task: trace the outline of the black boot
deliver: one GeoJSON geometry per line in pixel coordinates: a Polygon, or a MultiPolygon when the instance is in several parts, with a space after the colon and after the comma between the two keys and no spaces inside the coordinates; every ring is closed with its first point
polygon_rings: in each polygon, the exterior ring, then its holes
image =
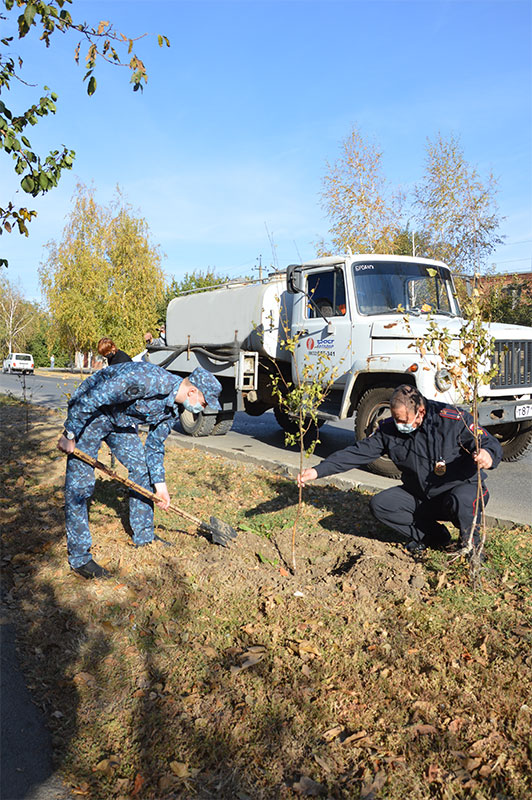
{"type": "Polygon", "coordinates": [[[428,547],[421,541],[412,539],[406,543],[406,548],[407,552],[414,557],[418,557],[424,554],[428,547]]]}
{"type": "Polygon", "coordinates": [[[444,550],[450,545],[452,538],[446,526],[442,524],[437,524],[430,532],[425,535],[424,540],[428,547],[433,549],[444,550]]]}
{"type": "Polygon", "coordinates": [[[87,579],[102,578],[106,579],[111,577],[109,572],[99,565],[91,558],[87,563],[77,568],[72,568],[74,572],[87,579]]]}

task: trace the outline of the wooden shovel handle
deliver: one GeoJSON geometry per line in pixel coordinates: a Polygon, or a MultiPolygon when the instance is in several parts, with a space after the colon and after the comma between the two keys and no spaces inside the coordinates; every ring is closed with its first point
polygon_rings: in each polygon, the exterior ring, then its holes
{"type": "MultiPolygon", "coordinates": [[[[159,499],[155,493],[141,486],[128,478],[124,478],[100,461],[85,453],[77,448],[75,448],[72,454],[89,465],[102,471],[112,478],[145,497],[152,500],[157,503],[159,499]]],[[[170,504],[168,509],[199,526],[202,526],[202,521],[194,516],[175,506],[170,504]]]]}

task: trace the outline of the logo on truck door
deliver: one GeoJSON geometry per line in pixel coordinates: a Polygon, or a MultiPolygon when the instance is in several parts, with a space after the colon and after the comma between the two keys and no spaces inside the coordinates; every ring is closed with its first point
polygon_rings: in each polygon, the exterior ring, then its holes
{"type": "Polygon", "coordinates": [[[335,345],[334,338],[321,339],[316,341],[313,337],[308,337],[306,341],[306,346],[307,350],[311,351],[315,349],[317,351],[327,351],[334,355],[334,347],[335,345]]]}

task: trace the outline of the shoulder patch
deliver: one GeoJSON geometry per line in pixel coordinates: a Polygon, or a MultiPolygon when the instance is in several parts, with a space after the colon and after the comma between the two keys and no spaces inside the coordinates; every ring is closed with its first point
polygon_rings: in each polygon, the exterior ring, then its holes
{"type": "Polygon", "coordinates": [[[468,427],[471,432],[475,435],[487,435],[487,431],[479,426],[476,427],[476,433],[475,430],[475,424],[471,423],[468,427]]]}
{"type": "Polygon", "coordinates": [[[461,420],[461,415],[456,409],[447,407],[442,409],[438,414],[443,418],[457,420],[461,420]]]}

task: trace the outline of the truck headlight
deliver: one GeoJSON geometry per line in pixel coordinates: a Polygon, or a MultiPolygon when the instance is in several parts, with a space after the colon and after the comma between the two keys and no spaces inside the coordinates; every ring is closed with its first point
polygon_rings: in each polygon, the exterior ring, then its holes
{"type": "Polygon", "coordinates": [[[449,372],[446,368],[443,368],[438,370],[435,374],[434,380],[436,387],[440,392],[444,392],[450,389],[452,384],[451,376],[449,372]]]}

